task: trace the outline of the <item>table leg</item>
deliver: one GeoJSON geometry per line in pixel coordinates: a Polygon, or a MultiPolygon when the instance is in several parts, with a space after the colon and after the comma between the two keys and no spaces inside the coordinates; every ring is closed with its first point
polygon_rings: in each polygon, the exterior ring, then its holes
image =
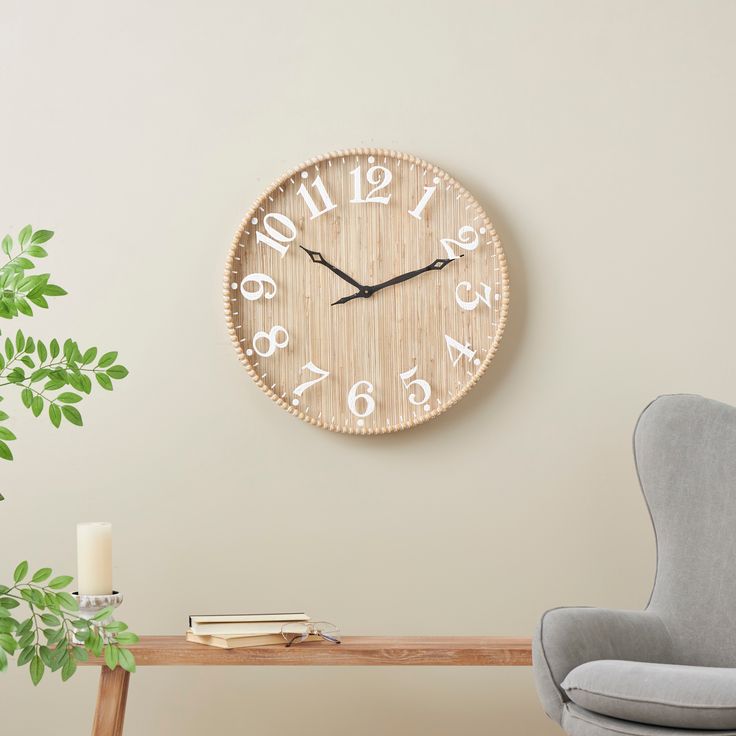
{"type": "Polygon", "coordinates": [[[92,730],[92,736],[122,736],[129,680],[129,673],[118,666],[113,671],[103,665],[100,672],[99,688],[92,730]]]}

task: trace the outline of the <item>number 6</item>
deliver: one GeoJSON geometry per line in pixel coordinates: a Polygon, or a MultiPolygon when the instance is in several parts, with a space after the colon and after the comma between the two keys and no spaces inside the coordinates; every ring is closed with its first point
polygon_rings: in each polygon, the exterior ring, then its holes
{"type": "Polygon", "coordinates": [[[351,388],[348,394],[348,404],[351,412],[359,418],[363,418],[373,413],[375,409],[375,401],[371,395],[374,389],[373,385],[367,381],[357,381],[351,388]],[[365,411],[361,412],[358,411],[356,405],[358,399],[363,399],[366,403],[365,411]],[[365,393],[357,393],[358,389],[362,384],[367,387],[365,393]]]}

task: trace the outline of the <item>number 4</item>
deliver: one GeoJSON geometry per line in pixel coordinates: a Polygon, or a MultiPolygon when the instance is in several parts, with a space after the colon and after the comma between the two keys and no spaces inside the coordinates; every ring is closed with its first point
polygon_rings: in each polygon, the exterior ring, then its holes
{"type": "MultiPolygon", "coordinates": [[[[463,345],[448,335],[444,335],[450,359],[452,360],[453,366],[457,366],[460,360],[463,356],[469,360],[473,360],[476,352],[470,348],[470,345],[463,345]],[[457,353],[453,356],[453,349],[457,353]]],[[[474,362],[477,365],[480,361],[476,358],[474,362]]]]}

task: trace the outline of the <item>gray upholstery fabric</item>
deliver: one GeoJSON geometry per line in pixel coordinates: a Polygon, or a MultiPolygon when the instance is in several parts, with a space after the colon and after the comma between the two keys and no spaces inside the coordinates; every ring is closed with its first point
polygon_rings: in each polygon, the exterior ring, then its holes
{"type": "Polygon", "coordinates": [[[563,709],[561,725],[569,736],[730,736],[736,736],[736,730],[711,730],[670,728],[643,724],[616,719],[591,712],[572,703],[567,703],[563,709]]]}
{"type": "Polygon", "coordinates": [[[605,715],[630,721],[678,728],[703,729],[723,729],[736,728],[736,669],[611,660],[598,660],[582,664],[570,672],[560,686],[577,706],[605,715]]]}
{"type": "Polygon", "coordinates": [[[539,695],[546,712],[571,735],[592,736],[604,733],[657,734],[664,736],[684,736],[688,730],[650,726],[644,731],[632,730],[635,724],[613,719],[602,727],[593,713],[573,706],[560,686],[572,669],[586,662],[603,659],[620,659],[644,662],[736,668],[736,408],[695,395],[660,396],[642,412],[634,433],[634,451],[639,480],[653,520],[657,545],[657,570],[652,594],[646,612],[625,612],[580,608],[555,609],[543,615],[533,643],[534,672],[539,695]]]}

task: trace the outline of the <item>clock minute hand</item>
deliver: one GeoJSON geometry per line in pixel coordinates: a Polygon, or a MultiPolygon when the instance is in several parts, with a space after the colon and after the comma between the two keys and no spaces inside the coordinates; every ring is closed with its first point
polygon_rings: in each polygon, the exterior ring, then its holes
{"type": "Polygon", "coordinates": [[[369,287],[372,294],[384,288],[398,284],[411,279],[424,273],[434,270],[441,270],[455,259],[453,257],[448,259],[436,259],[426,267],[408,272],[376,285],[369,287]]]}
{"type": "Polygon", "coordinates": [[[327,261],[319,252],[310,250],[300,245],[299,247],[307,253],[312,261],[323,265],[347,282],[359,289],[363,290],[365,287],[347,274],[327,261]]]}
{"type": "MultiPolygon", "coordinates": [[[[371,296],[377,291],[403,282],[432,270],[441,270],[451,262],[457,259],[437,259],[427,266],[401,275],[373,286],[361,287],[359,292],[341,298],[331,305],[343,304],[360,297],[367,298],[371,296]]],[[[457,257],[463,257],[463,254],[457,257]]]]}

